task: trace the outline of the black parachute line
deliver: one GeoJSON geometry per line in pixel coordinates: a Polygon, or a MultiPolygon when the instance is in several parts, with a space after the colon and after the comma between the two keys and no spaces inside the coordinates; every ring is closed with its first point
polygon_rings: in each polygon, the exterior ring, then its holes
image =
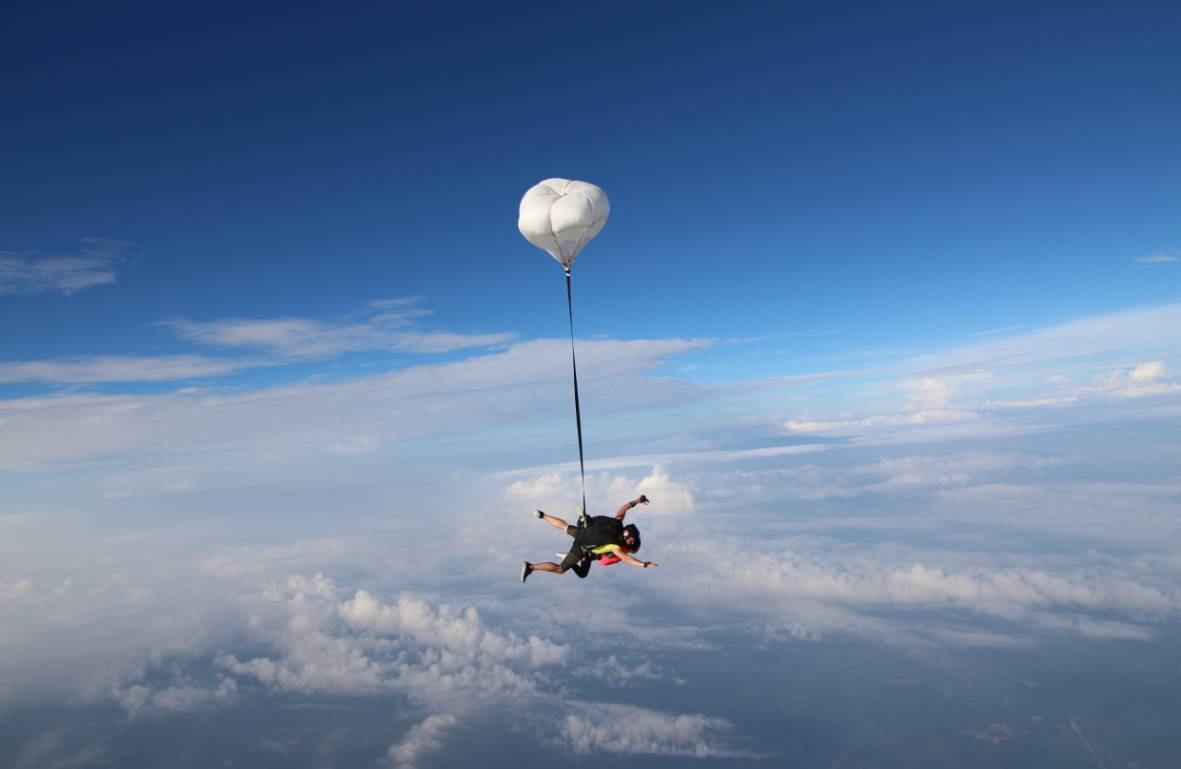
{"type": "Polygon", "coordinates": [[[576,419],[580,468],[582,492],[582,502],[581,515],[587,515],[586,496],[585,467],[578,383],[573,321],[571,275],[569,268],[565,269],[570,331],[574,400],[576,419]]]}

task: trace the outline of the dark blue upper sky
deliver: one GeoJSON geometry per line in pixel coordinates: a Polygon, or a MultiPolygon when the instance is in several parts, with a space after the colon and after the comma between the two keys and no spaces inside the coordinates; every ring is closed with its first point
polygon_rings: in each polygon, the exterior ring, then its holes
{"type": "Polygon", "coordinates": [[[839,329],[847,346],[874,346],[903,335],[917,343],[1176,298],[1176,284],[1133,260],[1181,247],[1179,118],[1181,114],[1181,10],[1173,3],[1139,4],[866,7],[764,3],[553,4],[387,4],[249,9],[237,4],[24,6],[6,14],[0,56],[3,139],[0,150],[0,250],[35,256],[76,254],[82,237],[127,241],[116,290],[100,288],[67,297],[13,296],[0,303],[0,322],[34,324],[37,335],[5,339],[4,358],[163,352],[173,343],[154,323],[176,315],[196,319],[346,313],[377,297],[418,295],[454,329],[557,335],[552,311],[561,301],[558,270],[515,231],[515,204],[526,187],[547,176],[589,179],[612,195],[613,220],[579,263],[580,328],[585,334],[731,336],[839,329]]]}

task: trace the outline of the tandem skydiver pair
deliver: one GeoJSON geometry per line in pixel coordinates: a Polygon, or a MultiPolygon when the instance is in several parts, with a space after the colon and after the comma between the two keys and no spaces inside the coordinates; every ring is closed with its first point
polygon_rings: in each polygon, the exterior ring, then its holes
{"type": "Polygon", "coordinates": [[[599,560],[602,565],[609,565],[621,561],[640,568],[656,568],[656,563],[636,559],[632,554],[640,549],[641,543],[639,529],[633,524],[624,525],[623,520],[628,510],[640,504],[648,504],[649,500],[644,494],[637,498],[623,504],[613,516],[579,517],[579,525],[570,525],[561,518],[549,515],[540,510],[534,511],[536,517],[565,532],[574,539],[574,543],[560,564],[552,562],[523,562],[520,581],[525,582],[534,571],[541,571],[562,574],[572,569],[579,578],[586,578],[593,560],[599,560]]]}

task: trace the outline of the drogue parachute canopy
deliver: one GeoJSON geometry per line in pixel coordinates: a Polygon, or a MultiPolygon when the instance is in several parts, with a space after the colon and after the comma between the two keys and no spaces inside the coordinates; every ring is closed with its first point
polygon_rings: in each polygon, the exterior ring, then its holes
{"type": "Polygon", "coordinates": [[[520,202],[518,226],[521,233],[529,242],[552,255],[568,273],[578,254],[602,229],[610,213],[610,206],[606,193],[596,185],[581,181],[552,178],[541,181],[527,191],[520,202]]]}

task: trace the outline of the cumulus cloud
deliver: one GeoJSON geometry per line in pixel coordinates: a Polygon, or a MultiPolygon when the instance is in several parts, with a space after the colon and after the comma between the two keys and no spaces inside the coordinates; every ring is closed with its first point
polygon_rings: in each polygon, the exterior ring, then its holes
{"type": "Polygon", "coordinates": [[[611,653],[606,657],[599,657],[578,666],[574,671],[575,675],[594,679],[614,688],[662,678],[664,673],[648,659],[638,663],[628,662],[611,653]]]}
{"type": "Polygon", "coordinates": [[[460,614],[445,605],[434,611],[424,602],[403,596],[394,604],[384,606],[363,590],[358,590],[353,597],[340,605],[338,614],[352,627],[384,633],[408,636],[422,643],[433,643],[452,652],[470,657],[485,655],[498,661],[526,661],[534,667],[564,663],[567,653],[566,648],[532,635],[526,641],[502,636],[486,629],[474,608],[468,608],[460,614]]]}
{"type": "Polygon", "coordinates": [[[418,762],[422,757],[440,749],[443,744],[443,737],[458,724],[458,719],[452,714],[436,714],[429,717],[409,730],[403,739],[389,748],[386,755],[387,763],[396,769],[414,769],[418,762]]]}
{"type": "Polygon", "coordinates": [[[647,495],[653,501],[649,506],[644,508],[644,512],[662,515],[669,514],[674,515],[692,512],[695,504],[691,489],[685,483],[676,481],[663,467],[653,467],[650,474],[634,482],[626,478],[615,478],[608,487],[611,496],[629,500],[637,495],[631,492],[647,495]]]}
{"type": "Polygon", "coordinates": [[[34,294],[59,293],[67,296],[89,288],[116,283],[115,267],[124,257],[128,244],[114,240],[88,238],[83,240],[77,254],[58,256],[44,256],[24,253],[0,251],[0,294],[34,294]]]}
{"type": "Polygon", "coordinates": [[[1131,399],[1170,395],[1181,393],[1181,385],[1164,361],[1156,360],[1109,370],[1087,379],[1061,374],[1049,378],[1048,382],[1052,387],[1051,393],[1041,397],[1010,400],[986,400],[980,407],[984,409],[1027,409],[1072,406],[1121,399],[1131,399]]]}
{"type": "Polygon", "coordinates": [[[1162,361],[1153,361],[1137,365],[1130,369],[1117,369],[1095,379],[1091,385],[1079,388],[1079,392],[1121,398],[1134,398],[1181,393],[1181,383],[1174,381],[1171,373],[1162,361]]]}
{"type": "Polygon", "coordinates": [[[698,714],[676,715],[628,705],[595,703],[576,706],[561,722],[560,735],[569,748],[578,754],[613,753],[703,758],[713,758],[743,756],[742,752],[726,746],[723,740],[733,726],[727,721],[698,714]]]}
{"type": "Polygon", "coordinates": [[[350,597],[329,578],[319,575],[311,577],[293,576],[252,599],[257,611],[250,625],[257,642],[273,649],[269,654],[242,659],[233,654],[218,658],[219,667],[231,674],[247,678],[277,691],[342,695],[371,695],[383,692],[401,692],[416,699],[462,707],[504,696],[507,691],[532,692],[536,686],[527,671],[562,663],[568,654],[566,648],[534,635],[524,638],[487,629],[474,608],[456,610],[446,603],[434,608],[422,600],[403,595],[393,604],[384,604],[360,589],[350,597]]]}
{"type": "Polygon", "coordinates": [[[951,397],[951,388],[948,382],[942,379],[934,377],[923,377],[917,379],[905,380],[902,384],[903,388],[909,391],[911,400],[915,405],[925,409],[943,409],[949,405],[951,397]]]}
{"type": "Polygon", "coordinates": [[[238,692],[236,682],[229,678],[221,678],[216,685],[206,686],[190,681],[185,681],[160,688],[154,688],[141,683],[121,684],[112,688],[110,697],[132,716],[159,715],[198,711],[230,704],[236,700],[238,692]]]}
{"type": "MultiPolygon", "coordinates": [[[[653,502],[642,510],[645,515],[674,515],[692,512],[695,500],[689,486],[674,479],[669,472],[655,465],[647,476],[606,473],[592,475],[588,482],[593,491],[587,502],[593,514],[613,514],[619,505],[642,494],[647,495],[653,502]]],[[[544,472],[537,476],[513,481],[504,490],[504,497],[508,503],[523,507],[533,506],[547,511],[562,511],[568,503],[572,491],[580,486],[578,472],[544,472]]],[[[561,517],[563,512],[554,512],[561,517]]]]}

